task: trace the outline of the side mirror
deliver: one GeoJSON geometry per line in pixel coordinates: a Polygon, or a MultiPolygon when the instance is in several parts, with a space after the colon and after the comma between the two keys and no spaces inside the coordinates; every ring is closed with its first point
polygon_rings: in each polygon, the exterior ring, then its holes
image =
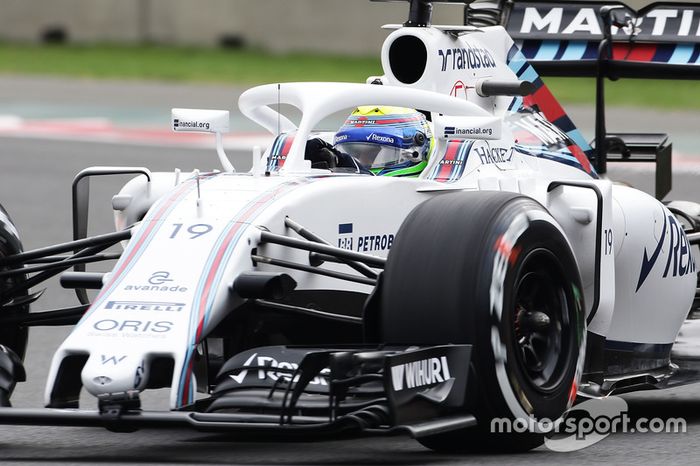
{"type": "Polygon", "coordinates": [[[171,126],[174,132],[195,132],[214,133],[216,136],[216,150],[224,171],[230,172],[236,171],[223,150],[223,142],[222,133],[229,133],[230,127],[229,123],[230,117],[230,112],[226,110],[213,110],[195,109],[173,108],[171,111],[171,126]]]}
{"type": "Polygon", "coordinates": [[[174,108],[171,110],[172,126],[173,131],[178,132],[195,132],[218,133],[225,133],[229,132],[229,124],[230,112],[226,110],[212,110],[194,109],[174,108]]]}

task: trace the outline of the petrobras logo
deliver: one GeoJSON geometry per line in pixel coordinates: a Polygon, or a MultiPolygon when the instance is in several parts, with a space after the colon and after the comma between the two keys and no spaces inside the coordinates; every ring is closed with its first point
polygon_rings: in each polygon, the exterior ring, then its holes
{"type": "Polygon", "coordinates": [[[386,144],[395,144],[395,140],[393,137],[381,135],[374,133],[372,133],[365,138],[369,142],[374,142],[386,144]]]}
{"type": "Polygon", "coordinates": [[[438,358],[434,357],[432,358],[419,360],[391,367],[392,384],[395,392],[401,391],[405,389],[413,389],[448,381],[451,377],[449,367],[445,355],[438,358]]]}

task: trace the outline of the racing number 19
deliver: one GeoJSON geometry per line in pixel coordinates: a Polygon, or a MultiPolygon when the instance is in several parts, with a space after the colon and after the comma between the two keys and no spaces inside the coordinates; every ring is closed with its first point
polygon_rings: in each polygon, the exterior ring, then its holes
{"type": "MultiPolygon", "coordinates": [[[[186,229],[187,233],[193,235],[188,239],[195,239],[209,232],[214,228],[210,225],[206,224],[193,224],[186,229]]],[[[184,224],[179,223],[175,223],[173,231],[169,238],[172,239],[176,238],[184,224]]]]}
{"type": "Polygon", "coordinates": [[[613,247],[613,234],[612,229],[605,229],[604,232],[604,255],[609,255],[612,253],[613,247]]]}

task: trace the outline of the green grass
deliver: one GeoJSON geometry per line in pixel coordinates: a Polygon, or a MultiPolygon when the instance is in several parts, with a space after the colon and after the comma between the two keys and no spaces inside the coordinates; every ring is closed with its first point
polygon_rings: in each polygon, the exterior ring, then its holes
{"type": "Polygon", "coordinates": [[[378,59],[302,54],[275,55],[254,50],[237,50],[150,46],[136,47],[110,45],[88,46],[39,46],[0,44],[0,73],[55,75],[97,78],[146,79],[187,82],[214,82],[247,85],[283,81],[323,81],[328,80],[363,81],[370,75],[382,74],[378,59]]]}
{"type": "MultiPolygon", "coordinates": [[[[605,93],[606,105],[640,107],[651,107],[663,109],[696,110],[700,107],[700,81],[645,80],[635,79],[621,79],[615,82],[606,82],[605,93]]],[[[544,78],[545,82],[553,94],[564,104],[593,104],[595,97],[595,81],[591,78],[544,78]]]]}
{"type": "MultiPolygon", "coordinates": [[[[244,86],[281,81],[340,81],[363,82],[367,76],[382,74],[379,58],[350,57],[304,53],[277,55],[249,49],[235,50],[176,47],[99,45],[38,46],[28,45],[0,44],[0,73],[50,75],[94,78],[162,80],[166,81],[224,83],[244,86]]],[[[650,81],[629,79],[607,84],[606,99],[608,104],[671,109],[700,109],[700,81],[650,81]]],[[[546,82],[556,97],[565,104],[592,104],[594,97],[594,79],[546,78],[546,82]]]]}

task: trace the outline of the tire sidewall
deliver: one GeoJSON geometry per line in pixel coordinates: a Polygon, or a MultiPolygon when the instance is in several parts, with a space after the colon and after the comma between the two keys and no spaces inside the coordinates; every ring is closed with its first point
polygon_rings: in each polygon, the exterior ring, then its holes
{"type": "MultiPolygon", "coordinates": [[[[476,308],[489,311],[476,313],[478,347],[482,353],[474,360],[480,391],[490,396],[480,396],[477,414],[481,424],[494,418],[506,415],[512,419],[557,420],[572,404],[581,370],[581,350],[585,333],[582,294],[577,264],[562,230],[541,205],[532,200],[521,198],[506,204],[491,227],[480,250],[489,252],[482,255],[476,289],[476,308]],[[550,389],[548,394],[540,393],[529,383],[515,353],[516,349],[512,323],[514,317],[516,288],[527,260],[538,250],[549,252],[556,258],[560,268],[566,304],[565,314],[570,326],[562,337],[566,354],[560,382],[550,389]]],[[[534,431],[538,431],[536,423],[527,423],[534,431]]]]}
{"type": "MultiPolygon", "coordinates": [[[[22,252],[23,248],[19,237],[19,233],[13,223],[6,210],[0,204],[0,257],[4,257],[22,252]]],[[[11,349],[23,360],[26,351],[28,336],[28,327],[10,326],[0,327],[0,344],[8,346],[11,349]]],[[[29,305],[27,304],[11,310],[14,314],[25,314],[29,312],[29,305]]],[[[26,280],[26,275],[14,275],[13,283],[18,283],[26,280]]],[[[16,297],[26,296],[29,292],[25,291],[20,293],[16,297]]],[[[4,282],[1,287],[12,286],[4,282]]]]}

